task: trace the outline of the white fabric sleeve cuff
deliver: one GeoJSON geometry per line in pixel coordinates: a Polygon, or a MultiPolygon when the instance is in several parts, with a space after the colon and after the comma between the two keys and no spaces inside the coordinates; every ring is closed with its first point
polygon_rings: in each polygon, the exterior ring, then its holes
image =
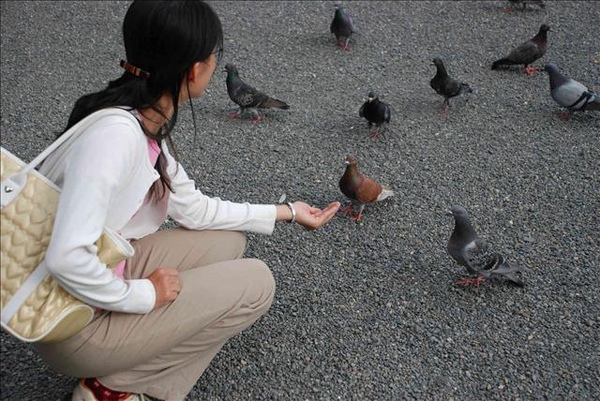
{"type": "Polygon", "coordinates": [[[252,213],[252,217],[251,221],[247,230],[255,233],[262,234],[270,235],[273,233],[276,219],[276,206],[271,204],[272,205],[250,205],[252,213]]]}
{"type": "Polygon", "coordinates": [[[148,279],[137,279],[133,280],[125,280],[130,287],[130,302],[126,309],[128,313],[146,314],[153,311],[156,300],[156,294],[153,283],[148,279]]]}

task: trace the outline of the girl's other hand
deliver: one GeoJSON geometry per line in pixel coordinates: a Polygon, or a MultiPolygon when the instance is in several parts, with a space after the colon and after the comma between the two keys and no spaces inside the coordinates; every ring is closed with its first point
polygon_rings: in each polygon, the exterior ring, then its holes
{"type": "Polygon", "coordinates": [[[157,309],[162,307],[176,299],[181,289],[179,273],[176,269],[166,268],[159,268],[152,273],[148,278],[154,286],[156,295],[156,299],[154,309],[157,309]]]}

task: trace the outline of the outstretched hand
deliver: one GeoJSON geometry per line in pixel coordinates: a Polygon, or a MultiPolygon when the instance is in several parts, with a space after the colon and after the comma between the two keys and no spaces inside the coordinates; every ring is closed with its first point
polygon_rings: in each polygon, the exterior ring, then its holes
{"type": "Polygon", "coordinates": [[[292,203],[296,211],[296,222],[309,230],[314,230],[319,228],[331,220],[340,207],[341,206],[340,202],[333,202],[323,209],[319,209],[301,201],[297,201],[292,203]]]}

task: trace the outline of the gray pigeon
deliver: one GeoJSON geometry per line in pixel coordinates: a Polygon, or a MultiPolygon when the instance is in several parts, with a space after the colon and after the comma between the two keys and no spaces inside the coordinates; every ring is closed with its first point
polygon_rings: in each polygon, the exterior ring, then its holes
{"type": "Polygon", "coordinates": [[[437,67],[436,75],[430,80],[430,85],[436,92],[444,97],[443,110],[443,114],[447,115],[447,111],[449,104],[450,98],[466,93],[470,93],[473,91],[468,84],[457,81],[449,76],[445,68],[443,61],[439,58],[433,58],[433,65],[437,67]]]}
{"type": "Polygon", "coordinates": [[[550,27],[546,24],[542,24],[537,34],[531,39],[523,43],[515,48],[505,57],[495,61],[490,69],[495,70],[502,66],[519,65],[524,65],[527,75],[535,75],[537,69],[529,65],[542,57],[546,53],[548,44],[547,37],[547,32],[550,31],[550,27]]]}
{"type": "MultiPolygon", "coordinates": [[[[242,81],[235,65],[229,63],[224,67],[227,74],[226,82],[228,94],[231,100],[241,107],[239,113],[229,114],[230,118],[241,117],[246,109],[263,109],[274,108],[289,109],[290,106],[284,102],[273,98],[261,92],[242,81]]],[[[262,118],[256,113],[253,122],[258,122],[262,118]]]]}
{"type": "Polygon", "coordinates": [[[493,251],[490,245],[478,236],[471,224],[468,214],[465,208],[458,205],[454,205],[447,214],[454,216],[455,226],[453,231],[447,244],[447,251],[452,258],[459,264],[466,267],[469,274],[476,277],[470,277],[464,278],[456,283],[459,285],[479,285],[483,280],[488,279],[503,278],[519,286],[523,286],[524,284],[520,277],[522,269],[518,267],[513,267],[505,260],[504,256],[493,251]]]}
{"type": "Polygon", "coordinates": [[[575,80],[567,77],[561,73],[555,64],[550,63],[545,66],[545,70],[549,75],[550,88],[552,98],[560,105],[568,109],[568,112],[562,113],[561,118],[566,119],[570,118],[575,111],[584,111],[589,110],[600,111],[600,95],[591,92],[586,86],[575,80]]]}
{"type": "Polygon", "coordinates": [[[346,51],[349,50],[349,42],[351,35],[357,31],[351,17],[346,12],[344,7],[340,4],[336,4],[336,10],[333,19],[330,25],[330,32],[334,34],[336,38],[339,47],[346,51]]]}

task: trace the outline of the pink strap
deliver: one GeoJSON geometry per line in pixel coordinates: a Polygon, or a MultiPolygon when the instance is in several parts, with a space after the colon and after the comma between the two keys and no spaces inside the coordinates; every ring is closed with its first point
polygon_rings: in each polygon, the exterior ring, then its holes
{"type": "MultiPolygon", "coordinates": [[[[161,150],[156,140],[151,139],[147,137],[148,149],[149,155],[151,163],[153,166],[155,165],[161,150]]],[[[120,278],[124,278],[124,271],[126,264],[126,260],[123,260],[116,265],[113,269],[113,273],[120,278]]]]}
{"type": "Polygon", "coordinates": [[[113,272],[117,277],[124,278],[124,270],[126,265],[126,261],[125,259],[120,262],[113,268],[113,272]]]}
{"type": "Polygon", "coordinates": [[[147,137],[148,145],[148,149],[151,163],[153,166],[155,165],[159,155],[161,152],[161,150],[156,140],[151,139],[147,137]]]}

